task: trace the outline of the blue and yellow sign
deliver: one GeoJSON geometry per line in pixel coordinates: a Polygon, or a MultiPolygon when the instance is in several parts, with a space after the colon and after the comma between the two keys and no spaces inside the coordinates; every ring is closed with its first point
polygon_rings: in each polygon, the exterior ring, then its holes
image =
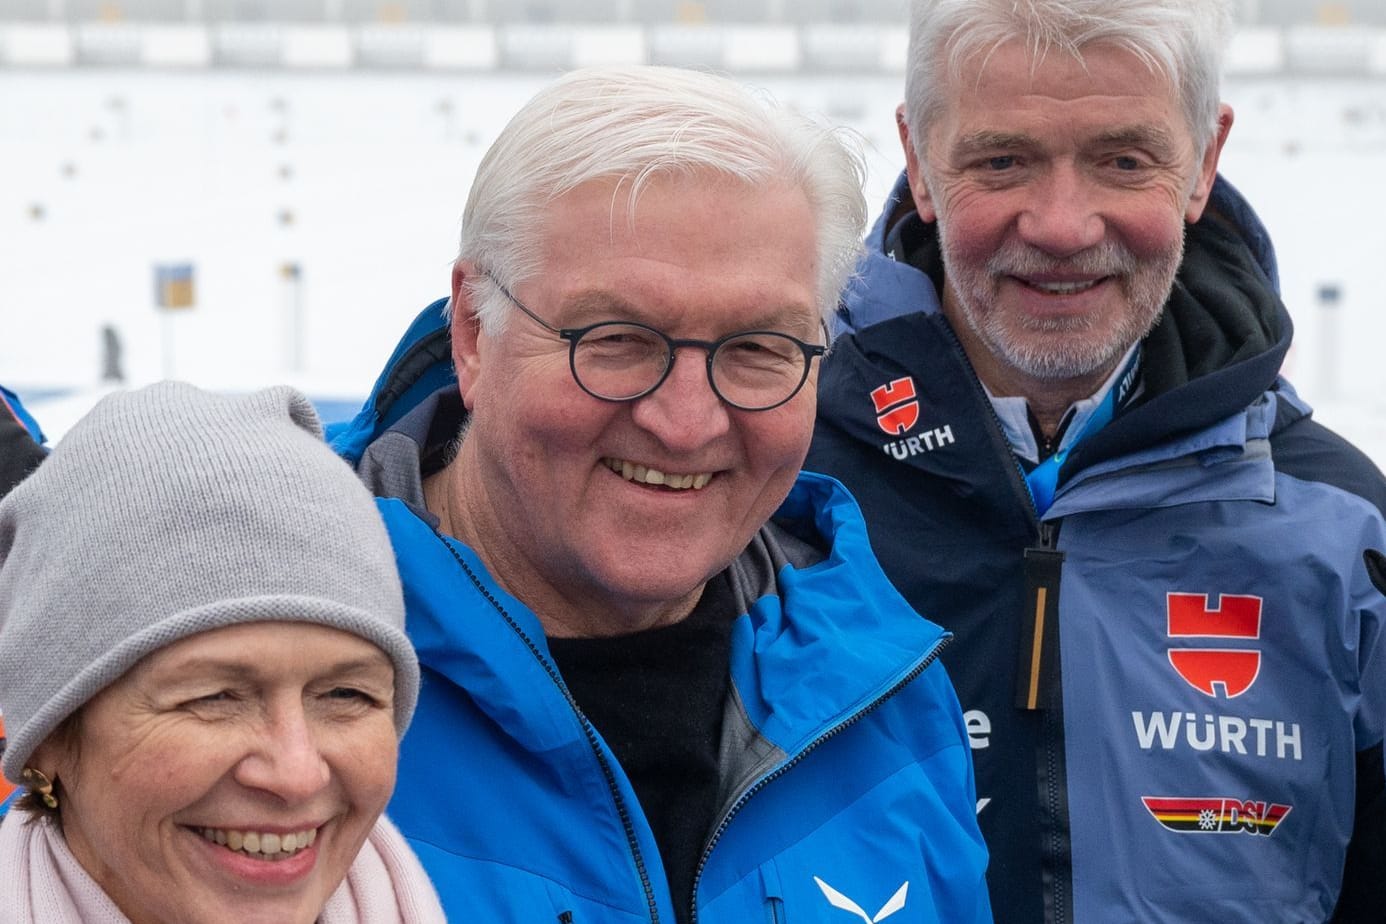
{"type": "Polygon", "coordinates": [[[175,263],[171,264],[156,264],[154,268],[155,280],[155,300],[157,307],[165,309],[184,309],[194,307],[195,301],[194,266],[190,263],[175,263]]]}

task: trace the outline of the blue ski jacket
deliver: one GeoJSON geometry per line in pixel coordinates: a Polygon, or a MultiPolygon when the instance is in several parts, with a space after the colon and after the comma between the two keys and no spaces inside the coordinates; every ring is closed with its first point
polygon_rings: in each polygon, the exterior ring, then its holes
{"type": "Polygon", "coordinates": [[[1162,319],[1143,342],[1138,397],[1073,450],[1061,467],[1053,505],[1040,517],[992,406],[937,302],[943,275],[933,227],[918,219],[903,178],[868,240],[868,253],[839,313],[844,331],[821,372],[818,427],[806,467],[839,477],[861,503],[877,558],[909,602],[957,636],[944,657],[963,705],[976,767],[979,821],[992,857],[988,877],[996,920],[1009,924],[1381,921],[1386,830],[1382,745],[1386,690],[1386,603],[1363,553],[1386,548],[1386,482],[1366,457],[1318,423],[1278,373],[1292,337],[1268,238],[1246,202],[1220,178],[1204,219],[1186,230],[1186,255],[1162,319]]]}
{"type": "MultiPolygon", "coordinates": [[[[697,872],[692,920],[733,924],[763,921],[840,923],[850,919],[948,924],[990,921],[983,844],[976,824],[969,749],[956,696],[936,657],[948,635],[913,612],[888,583],[872,556],[858,508],[837,481],[803,476],[777,514],[729,570],[741,611],[733,626],[729,692],[723,725],[720,809],[697,872]]],[[[360,416],[333,433],[334,444],[376,492],[401,571],[407,606],[407,630],[418,650],[424,677],[418,709],[402,745],[397,791],[388,811],[430,873],[452,921],[672,923],[674,914],[658,851],[633,789],[606,743],[579,709],[550,657],[538,617],[499,585],[470,547],[441,533],[422,503],[421,479],[456,432],[462,411],[450,367],[447,331],[437,303],[424,311],[399,347],[360,416]]]]}

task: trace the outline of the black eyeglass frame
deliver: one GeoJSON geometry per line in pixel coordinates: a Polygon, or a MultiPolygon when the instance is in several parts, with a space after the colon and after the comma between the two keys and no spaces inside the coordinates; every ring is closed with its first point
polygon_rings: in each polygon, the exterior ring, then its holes
{"type": "Polygon", "coordinates": [[[801,391],[809,376],[814,358],[824,356],[827,346],[807,343],[791,335],[778,331],[758,330],[734,332],[715,341],[671,337],[662,331],[641,322],[609,320],[578,328],[557,328],[545,321],[522,302],[488,271],[485,275],[502,294],[532,320],[569,344],[569,365],[573,379],[583,391],[596,399],[613,403],[628,403],[650,395],[666,381],[674,366],[676,350],[685,347],[703,349],[706,353],[706,372],[709,385],[716,396],[725,404],[739,410],[751,412],[772,410],[790,401],[801,391]],[[663,340],[668,347],[669,360],[659,377],[647,389],[626,397],[612,397],[595,392],[583,382],[576,369],[576,350],[579,341],[591,331],[608,326],[633,327],[648,331],[663,340]],[[718,387],[713,375],[713,365],[716,352],[725,344],[743,336],[768,335],[782,338],[795,344],[803,352],[804,362],[800,379],[785,397],[775,403],[763,406],[749,406],[730,400],[718,387]]]}

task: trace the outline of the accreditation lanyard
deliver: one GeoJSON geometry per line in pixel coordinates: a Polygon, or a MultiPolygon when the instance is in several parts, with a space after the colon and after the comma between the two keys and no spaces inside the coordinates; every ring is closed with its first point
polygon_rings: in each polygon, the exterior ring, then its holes
{"type": "Polygon", "coordinates": [[[1138,345],[1119,374],[1077,435],[1060,449],[1039,464],[1025,476],[1032,497],[1038,513],[1042,516],[1052,504],[1057,487],[1060,469],[1074,448],[1092,434],[1106,426],[1113,418],[1117,410],[1129,402],[1135,391],[1134,387],[1142,350],[1138,345]]]}

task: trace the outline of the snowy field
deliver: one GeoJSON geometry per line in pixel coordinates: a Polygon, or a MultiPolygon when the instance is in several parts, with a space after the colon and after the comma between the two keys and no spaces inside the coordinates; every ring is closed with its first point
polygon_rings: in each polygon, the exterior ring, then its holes
{"type": "MultiPolygon", "coordinates": [[[[329,398],[359,399],[417,309],[445,293],[463,203],[476,162],[507,118],[546,79],[538,75],[331,75],[56,71],[0,73],[0,381],[23,393],[53,437],[99,395],[101,328],[113,325],[125,346],[121,364],[132,385],[173,375],[212,387],[240,388],[289,380],[329,398]],[[155,307],[153,266],[189,262],[195,269],[195,308],[165,313],[155,307]]],[[[1279,246],[1283,294],[1298,327],[1288,372],[1323,420],[1351,437],[1386,468],[1386,367],[1379,338],[1386,334],[1386,221],[1386,82],[1268,79],[1232,82],[1225,93],[1238,114],[1222,170],[1257,206],[1279,246]]],[[[869,151],[869,197],[875,210],[901,164],[891,115],[901,93],[898,77],[746,78],[781,99],[861,132],[869,151]]]]}

